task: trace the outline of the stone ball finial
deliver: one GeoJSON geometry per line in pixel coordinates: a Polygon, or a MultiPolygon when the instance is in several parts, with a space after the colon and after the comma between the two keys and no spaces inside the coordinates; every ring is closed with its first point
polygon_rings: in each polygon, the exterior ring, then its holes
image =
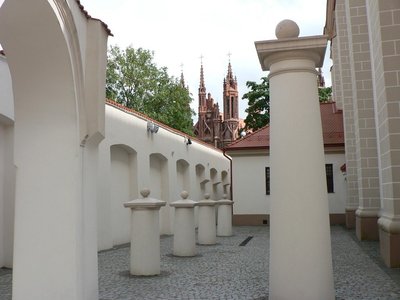
{"type": "Polygon", "coordinates": [[[147,198],[150,194],[150,190],[146,188],[144,190],[143,188],[140,192],[140,194],[144,197],[142,198],[147,198]]]}
{"type": "Polygon", "coordinates": [[[223,199],[227,199],[227,194],[225,192],[223,195],[223,199]]]}
{"type": "Polygon", "coordinates": [[[278,39],[293,38],[297,38],[299,35],[300,31],[298,25],[294,21],[287,19],[285,19],[278,23],[275,30],[275,34],[278,39]]]}
{"type": "Polygon", "coordinates": [[[187,191],[183,190],[180,194],[181,198],[183,199],[187,199],[189,194],[188,193],[187,191]]]}
{"type": "Polygon", "coordinates": [[[211,198],[210,197],[210,195],[211,194],[208,193],[204,194],[204,198],[207,199],[211,198]]]}

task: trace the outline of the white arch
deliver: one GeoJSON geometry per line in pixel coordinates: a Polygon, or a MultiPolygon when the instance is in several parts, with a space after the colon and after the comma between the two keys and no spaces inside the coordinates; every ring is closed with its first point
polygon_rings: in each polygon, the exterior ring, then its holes
{"type": "Polygon", "coordinates": [[[110,194],[109,201],[111,217],[111,224],[112,246],[130,242],[130,211],[123,206],[124,203],[132,200],[138,198],[137,179],[137,152],[129,146],[119,144],[110,146],[110,183],[110,194]]]}
{"type": "Polygon", "coordinates": [[[186,160],[182,159],[180,159],[176,161],[176,167],[177,187],[177,191],[178,197],[183,190],[185,190],[190,193],[191,188],[190,183],[190,179],[189,164],[186,160]]]}
{"type": "MultiPolygon", "coordinates": [[[[150,171],[150,183],[151,197],[163,200],[169,202],[169,187],[168,160],[163,154],[159,153],[153,153],[149,155],[150,171]]],[[[166,234],[170,233],[171,227],[171,215],[172,211],[169,206],[165,206],[160,209],[160,234],[166,234]]]]}
{"type": "Polygon", "coordinates": [[[17,169],[15,209],[14,258],[13,271],[13,299],[97,299],[97,276],[95,200],[95,178],[97,162],[97,144],[102,138],[104,130],[104,104],[104,86],[106,45],[107,35],[100,23],[86,18],[75,1],[49,0],[6,0],[0,10],[0,41],[6,53],[13,82],[15,123],[15,162],[17,169]],[[91,52],[91,60],[87,59],[83,49],[91,52]],[[76,26],[76,16],[80,16],[79,27],[76,26]],[[94,68],[93,60],[98,60],[98,66],[94,68]],[[40,268],[41,275],[36,274],[40,268]],[[91,112],[87,109],[91,105],[91,112]]]}

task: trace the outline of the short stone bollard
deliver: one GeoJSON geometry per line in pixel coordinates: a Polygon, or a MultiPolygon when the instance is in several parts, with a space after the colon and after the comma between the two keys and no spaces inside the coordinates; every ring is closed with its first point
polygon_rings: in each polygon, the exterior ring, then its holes
{"type": "Polygon", "coordinates": [[[144,189],[140,192],[143,198],[134,200],[124,203],[124,207],[131,208],[131,234],[130,257],[130,275],[148,276],[160,274],[160,240],[159,217],[159,211],[161,207],[166,205],[166,202],[148,197],[150,193],[150,189],[144,189]]]}
{"type": "Polygon", "coordinates": [[[234,202],[231,200],[227,199],[227,195],[225,193],[222,200],[217,201],[218,207],[217,228],[217,236],[232,236],[232,206],[234,202]]]}
{"type": "Polygon", "coordinates": [[[198,243],[202,245],[212,245],[216,244],[216,220],[215,216],[216,216],[215,206],[218,201],[211,200],[209,194],[205,194],[205,199],[198,202],[198,216],[199,220],[198,231],[198,243]]]}
{"type": "Polygon", "coordinates": [[[199,203],[192,200],[187,199],[189,194],[185,191],[182,191],[180,195],[181,195],[182,199],[169,204],[171,207],[175,207],[174,227],[173,250],[173,254],[176,256],[182,256],[187,257],[196,255],[196,243],[195,226],[195,222],[194,207],[199,203]]]}

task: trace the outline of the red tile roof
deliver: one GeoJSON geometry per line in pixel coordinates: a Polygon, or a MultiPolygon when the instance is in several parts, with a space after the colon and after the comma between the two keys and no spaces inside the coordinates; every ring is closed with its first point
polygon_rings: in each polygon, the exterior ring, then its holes
{"type": "Polygon", "coordinates": [[[195,137],[189,135],[185,133],[171,127],[163,123],[153,119],[142,113],[130,108],[128,108],[121,104],[109,99],[106,99],[106,104],[118,109],[124,112],[135,116],[146,121],[150,121],[158,125],[162,128],[173,133],[180,135],[183,137],[186,137],[191,139],[191,141],[196,141],[196,143],[201,144],[216,151],[221,152],[222,152],[222,150],[213,146],[213,145],[207,143],[195,137]]]}
{"type": "Polygon", "coordinates": [[[104,28],[108,34],[108,35],[113,36],[112,32],[111,31],[108,27],[108,25],[99,19],[91,17],[87,11],[86,11],[84,7],[80,2],[80,0],[76,0],[76,2],[81,11],[86,17],[88,19],[90,19],[100,21],[104,28]]]}
{"type": "MultiPolygon", "coordinates": [[[[321,103],[320,106],[323,134],[324,147],[330,146],[332,147],[344,146],[343,114],[342,110],[337,110],[335,102],[330,102],[326,103],[321,103]]],[[[270,127],[268,125],[262,128],[261,128],[254,132],[249,134],[243,138],[237,140],[226,147],[225,150],[229,151],[259,149],[268,149],[270,145],[269,140],[270,127]]]]}

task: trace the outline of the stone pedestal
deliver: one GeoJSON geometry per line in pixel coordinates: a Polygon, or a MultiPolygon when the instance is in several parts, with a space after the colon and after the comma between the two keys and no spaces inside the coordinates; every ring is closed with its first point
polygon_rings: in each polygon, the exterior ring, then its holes
{"type": "Polygon", "coordinates": [[[354,208],[346,208],[345,211],[345,220],[346,228],[349,229],[354,229],[356,226],[356,214],[355,216],[356,209],[354,208]]]}
{"type": "Polygon", "coordinates": [[[215,206],[218,201],[210,200],[210,194],[205,194],[205,199],[198,202],[198,217],[199,221],[198,230],[198,243],[202,245],[212,245],[216,244],[216,225],[215,214],[216,216],[215,206]]]}
{"type": "Polygon", "coordinates": [[[269,70],[271,116],[270,135],[271,201],[269,290],[269,299],[302,299],[307,300],[334,299],[333,277],[329,220],[329,214],[321,120],[318,95],[316,67],[322,67],[327,41],[327,36],[299,37],[299,29],[295,21],[283,20],[276,28],[277,40],[255,42],[262,70],[269,70]]]}
{"type": "Polygon", "coordinates": [[[388,267],[395,268],[400,268],[400,218],[393,216],[387,216],[384,214],[378,219],[379,229],[380,252],[383,259],[385,263],[388,267]]]}
{"type": "Polygon", "coordinates": [[[217,221],[217,236],[232,236],[232,206],[234,202],[228,199],[226,194],[224,194],[222,199],[218,201],[217,202],[218,206],[217,221]]]}
{"type": "Polygon", "coordinates": [[[356,217],[356,235],[359,240],[379,240],[378,217],[378,211],[374,209],[371,210],[367,209],[362,209],[358,208],[355,213],[356,217]]]}
{"type": "Polygon", "coordinates": [[[174,227],[173,250],[173,254],[176,256],[196,256],[196,245],[195,224],[194,207],[196,206],[197,202],[187,199],[188,195],[187,191],[182,191],[181,195],[182,199],[174,202],[169,205],[175,208],[174,227]]]}
{"type": "Polygon", "coordinates": [[[124,203],[124,207],[131,208],[131,238],[130,261],[130,274],[133,275],[148,276],[160,274],[160,240],[159,217],[159,211],[161,207],[166,205],[165,201],[149,198],[150,190],[145,189],[140,192],[144,199],[138,199],[124,203]]]}

